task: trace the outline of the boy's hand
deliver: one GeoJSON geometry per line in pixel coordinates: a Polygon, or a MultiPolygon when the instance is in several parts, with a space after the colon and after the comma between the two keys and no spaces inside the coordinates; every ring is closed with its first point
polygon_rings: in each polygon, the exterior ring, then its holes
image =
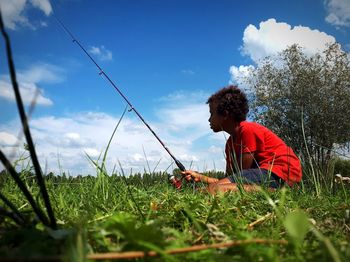
{"type": "Polygon", "coordinates": [[[196,182],[202,181],[201,180],[202,175],[197,172],[190,170],[184,170],[186,171],[182,171],[181,173],[185,178],[188,182],[189,181],[193,179],[196,182]]]}

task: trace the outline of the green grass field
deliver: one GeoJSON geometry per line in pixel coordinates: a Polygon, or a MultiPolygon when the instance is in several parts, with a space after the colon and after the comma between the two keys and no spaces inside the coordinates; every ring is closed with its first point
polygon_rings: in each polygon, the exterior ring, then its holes
{"type": "MultiPolygon", "coordinates": [[[[46,177],[46,183],[59,228],[58,230],[51,230],[36,222],[29,205],[12,179],[3,172],[1,182],[1,192],[9,198],[30,219],[34,221],[30,228],[19,227],[10,219],[0,217],[0,257],[32,257],[55,256],[50,259],[73,261],[86,261],[86,254],[133,251],[156,251],[160,256],[144,258],[146,260],[177,261],[346,261],[350,256],[350,231],[349,202],[350,186],[338,184],[331,190],[324,190],[318,197],[313,188],[305,186],[297,189],[284,188],[275,192],[262,191],[254,193],[238,192],[213,196],[199,190],[204,187],[200,183],[194,188],[191,184],[185,185],[180,192],[167,183],[167,174],[135,175],[126,179],[122,176],[101,174],[95,177],[90,176],[73,178],[50,175],[46,177]],[[175,254],[169,254],[164,251],[205,244],[228,243],[238,240],[248,241],[234,246],[221,248],[206,248],[200,251],[175,254]],[[255,243],[258,239],[263,239],[261,243],[255,243]]],[[[21,176],[36,199],[40,199],[35,179],[30,173],[23,172],[21,176]]]]}

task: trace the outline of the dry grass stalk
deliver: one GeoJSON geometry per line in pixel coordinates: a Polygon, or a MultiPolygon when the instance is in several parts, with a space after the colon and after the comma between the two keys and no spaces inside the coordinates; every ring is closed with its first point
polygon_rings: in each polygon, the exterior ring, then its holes
{"type": "MultiPolygon", "coordinates": [[[[165,250],[164,253],[170,255],[174,255],[184,253],[194,252],[203,250],[212,249],[226,248],[243,245],[252,244],[257,244],[270,245],[275,244],[282,245],[286,245],[289,243],[283,239],[279,240],[263,239],[250,239],[248,240],[240,240],[230,241],[222,243],[196,245],[177,249],[165,250]]],[[[116,252],[104,253],[88,254],[85,259],[92,260],[107,260],[130,259],[134,259],[148,257],[153,257],[161,255],[154,251],[145,252],[141,251],[130,251],[128,252],[116,252]]],[[[36,256],[34,257],[16,257],[4,258],[0,257],[0,261],[47,261],[61,261],[65,258],[62,256],[36,256]]]]}
{"type": "Polygon", "coordinates": [[[254,226],[263,222],[272,216],[272,213],[267,213],[266,215],[249,224],[248,224],[247,228],[250,229],[252,229],[254,226]]]}
{"type": "MultiPolygon", "coordinates": [[[[268,245],[273,244],[286,245],[288,242],[285,240],[255,239],[251,239],[247,240],[242,240],[230,241],[222,243],[210,244],[195,245],[193,246],[175,249],[167,250],[163,252],[166,254],[174,254],[172,255],[183,253],[194,252],[209,249],[225,248],[242,245],[251,244],[263,244],[268,245]]],[[[145,257],[150,256],[154,257],[159,255],[159,253],[152,251],[148,252],[136,251],[129,251],[131,252],[101,253],[87,255],[86,259],[99,260],[107,260],[128,259],[132,259],[141,258],[145,257]]]]}

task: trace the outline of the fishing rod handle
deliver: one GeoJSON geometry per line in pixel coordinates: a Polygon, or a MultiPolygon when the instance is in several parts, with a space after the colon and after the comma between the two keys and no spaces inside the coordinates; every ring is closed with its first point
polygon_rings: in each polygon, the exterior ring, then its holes
{"type": "Polygon", "coordinates": [[[175,159],[174,158],[175,163],[181,171],[185,171],[186,169],[184,166],[179,160],[175,159]]]}

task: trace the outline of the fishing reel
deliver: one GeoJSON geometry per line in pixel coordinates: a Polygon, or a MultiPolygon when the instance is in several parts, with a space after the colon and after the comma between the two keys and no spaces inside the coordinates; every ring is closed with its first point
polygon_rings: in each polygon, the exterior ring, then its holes
{"type": "Polygon", "coordinates": [[[186,177],[184,176],[179,177],[174,174],[168,174],[168,180],[170,184],[171,184],[178,190],[182,189],[184,184],[184,180],[186,182],[185,184],[189,185],[195,189],[196,185],[194,184],[196,184],[194,179],[186,179],[186,177]]]}

